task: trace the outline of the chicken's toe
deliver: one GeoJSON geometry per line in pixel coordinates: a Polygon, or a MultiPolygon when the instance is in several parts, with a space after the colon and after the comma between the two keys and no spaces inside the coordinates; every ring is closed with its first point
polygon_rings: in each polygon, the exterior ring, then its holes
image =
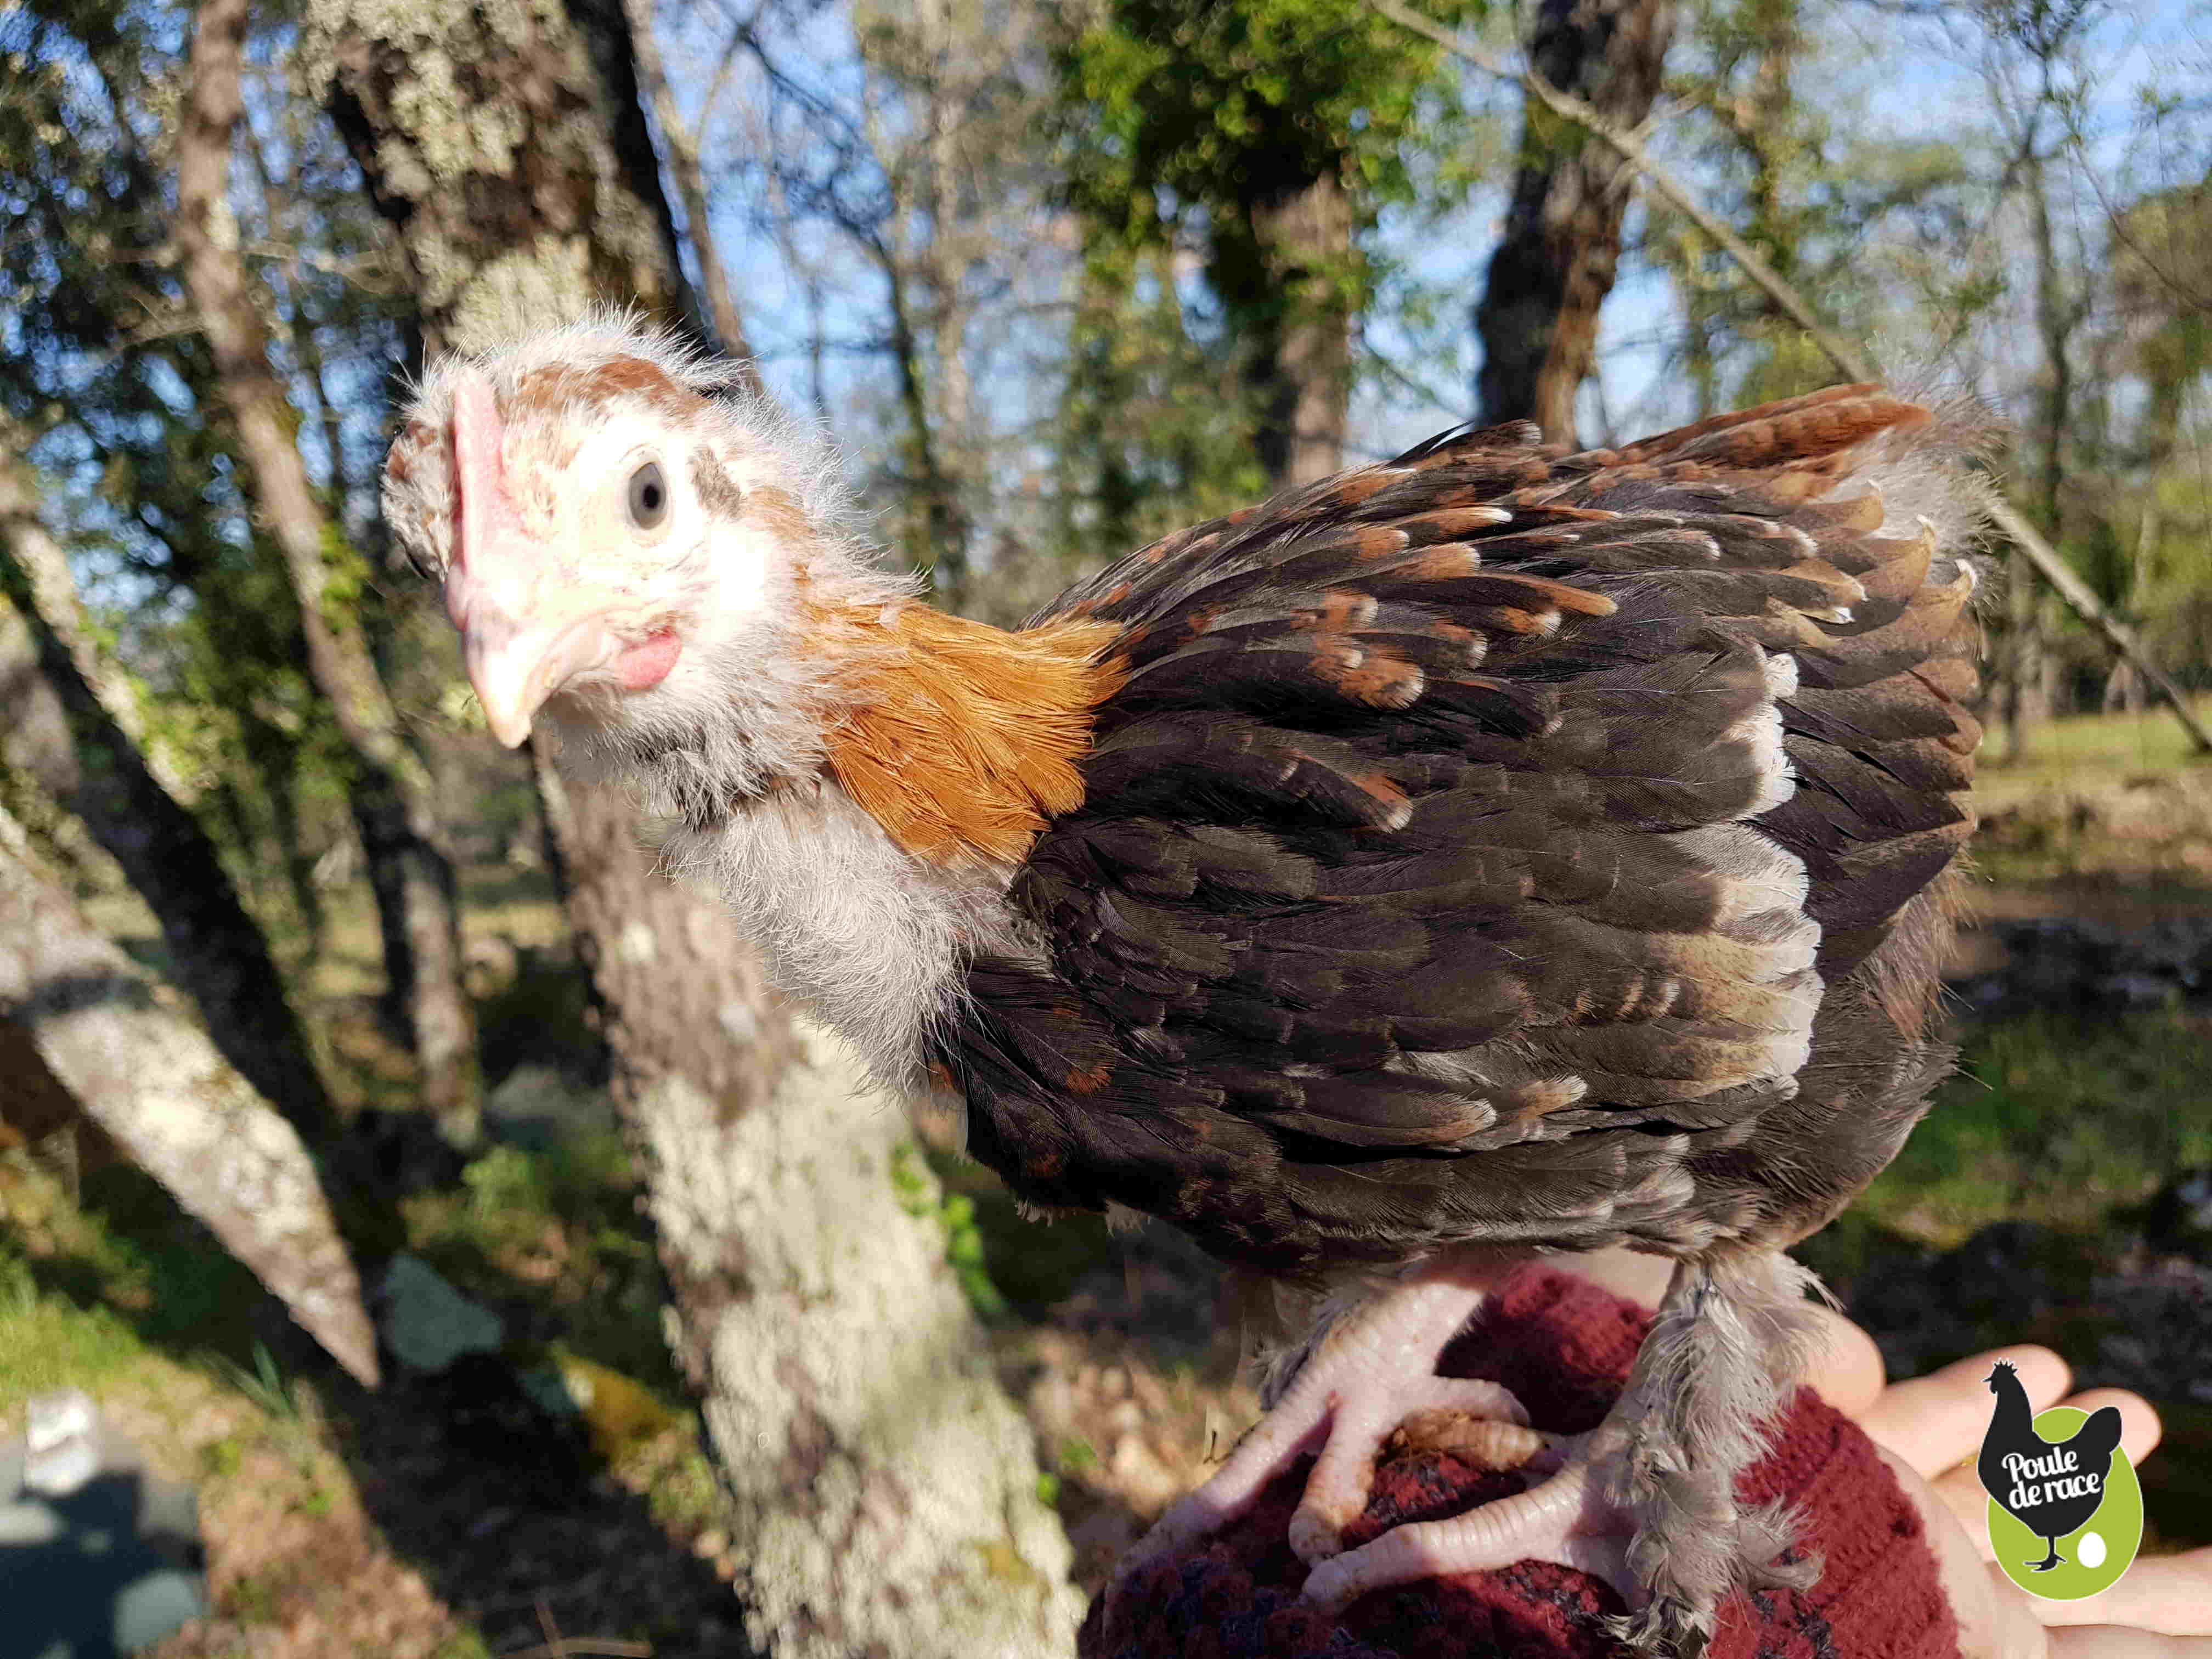
{"type": "Polygon", "coordinates": [[[1555,1439],[1528,1427],[1528,1414],[1510,1392],[1498,1383],[1474,1380],[1355,1374],[1338,1383],[1327,1439],[1287,1531],[1292,1550],[1310,1565],[1335,1555],[1342,1549],[1342,1534],[1365,1511],[1379,1456],[1387,1441],[1400,1441],[1409,1449],[1445,1449],[1486,1468],[1516,1468],[1550,1446],[1555,1439]]]}
{"type": "Polygon", "coordinates": [[[1484,1303],[1477,1280],[1447,1257],[1342,1319],[1310,1355],[1285,1393],[1209,1480],[1174,1504],[1118,1565],[1113,1595],[1145,1563],[1190,1545],[1249,1510],[1265,1488],[1310,1450],[1322,1449],[1290,1536],[1304,1559],[1318,1559],[1340,1547],[1340,1531],[1364,1510],[1378,1445],[1407,1416],[1437,1410],[1480,1415],[1507,1425],[1526,1425],[1528,1415],[1510,1393],[1497,1383],[1439,1378],[1433,1374],[1436,1357],[1484,1303]]]}
{"type": "Polygon", "coordinates": [[[1648,1599],[1626,1563],[1633,1519],[1625,1509],[1608,1499],[1587,1462],[1576,1462],[1525,1492],[1482,1504],[1454,1517],[1396,1527],[1362,1547],[1321,1562],[1308,1577],[1302,1599],[1327,1608],[1340,1609],[1368,1591],[1443,1575],[1499,1569],[1523,1560],[1553,1561],[1603,1578],[1634,1606],[1648,1599]]]}

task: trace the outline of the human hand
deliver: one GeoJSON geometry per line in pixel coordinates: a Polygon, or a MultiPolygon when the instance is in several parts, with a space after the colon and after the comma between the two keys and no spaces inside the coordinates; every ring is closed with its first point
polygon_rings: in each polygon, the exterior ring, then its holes
{"type": "Polygon", "coordinates": [[[2135,1395],[2107,1389],[2067,1395],[2071,1372],[2058,1355],[2039,1346],[2005,1347],[1963,1359],[1921,1378],[1890,1384],[1872,1339],[1842,1316],[1823,1311],[1826,1340],[1807,1380],[1826,1401],[1859,1422],[1923,1516],[1945,1589],[1959,1621],[1963,1659],[2212,1659],[2212,1547],[2175,1556],[2140,1558],[2113,1589],[2074,1602],[2035,1598],[2014,1584],[1990,1560],[1985,1518],[1987,1498],[1972,1466],[1991,1413],[1985,1379],[1999,1358],[2013,1362],[2035,1412],[2062,1403],[2087,1411],[2115,1405],[2123,1413],[2122,1449],[2137,1466],[2157,1447],[2161,1430],[2154,1408],[2135,1395]]]}
{"type": "MultiPolygon", "coordinates": [[[[1873,1339],[1838,1313],[1821,1309],[1823,1341],[1805,1379],[1828,1402],[1859,1423],[1923,1517],[1945,1590],[1960,1623],[1962,1659],[2212,1659],[2212,1547],[2175,1556],[2140,1558],[2112,1590],[2073,1602],[2043,1599],[2019,1589],[1991,1560],[1986,1522],[1987,1498],[1972,1465],[1991,1417],[1987,1378],[1996,1359],[2012,1361],[2036,1413],[2060,1403],[2087,1411],[2114,1405],[2123,1413],[2122,1449],[2137,1467],[2157,1447],[2161,1430],[2155,1411],[2137,1395],[2109,1389],[2067,1395],[2071,1370],[2059,1356],[2039,1346],[1998,1349],[1963,1359],[1925,1376],[1892,1384],[1873,1339]]],[[[1555,1263],[1649,1308],[1658,1305],[1670,1268],[1662,1259],[1623,1250],[1555,1259],[1555,1263]]]]}

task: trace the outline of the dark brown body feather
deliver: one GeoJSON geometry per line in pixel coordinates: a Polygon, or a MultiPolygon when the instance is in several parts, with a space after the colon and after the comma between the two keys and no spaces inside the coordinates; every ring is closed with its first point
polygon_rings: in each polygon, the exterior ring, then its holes
{"type": "Polygon", "coordinates": [[[1444,435],[1401,458],[1166,538],[1064,596],[1049,616],[1116,623],[1127,680],[1099,709],[1084,805],[1050,823],[1011,894],[1048,945],[1048,963],[982,957],[935,1055],[969,1096],[972,1149],[1045,1206],[1127,1205],[1177,1222],[1225,1260],[1291,1274],[1471,1240],[1589,1249],[1625,1240],[1686,1255],[1728,1239],[1780,1245],[1820,1225],[1893,1156],[1948,1058],[1924,1030],[1948,922],[1942,879],[1972,828],[1972,574],[1925,536],[1881,536],[1882,505],[1847,483],[1871,452],[1905,447],[1925,412],[1861,386],[1723,418],[1615,452],[1547,453],[1523,428],[1444,435]]]}

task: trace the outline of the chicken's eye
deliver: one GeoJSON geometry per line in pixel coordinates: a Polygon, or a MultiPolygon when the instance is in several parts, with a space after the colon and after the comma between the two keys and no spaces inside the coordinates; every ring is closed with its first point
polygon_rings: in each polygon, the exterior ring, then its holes
{"type": "Polygon", "coordinates": [[[628,514],[632,526],[641,532],[658,529],[667,514],[668,494],[662,471],[657,463],[648,462],[635,469],[629,481],[627,496],[628,514]]]}

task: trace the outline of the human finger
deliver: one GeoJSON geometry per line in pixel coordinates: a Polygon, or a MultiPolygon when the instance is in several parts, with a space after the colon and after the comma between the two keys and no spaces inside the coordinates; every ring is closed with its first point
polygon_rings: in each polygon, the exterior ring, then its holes
{"type": "Polygon", "coordinates": [[[1960,1659],[2043,1659],[2046,1644],[2045,1631],[2021,1605],[2023,1599],[2007,1582],[1992,1582],[1967,1533],[1934,1496],[1920,1476],[1897,1455],[1877,1445],[1876,1452],[1923,1521],[1923,1536],[1936,1563],[1939,1582],[1956,1619],[1960,1659]]]}
{"type": "Polygon", "coordinates": [[[2053,1626],[2119,1626],[2172,1637],[2212,1638],[2212,1547],[2179,1555],[2140,1558],[2111,1589],[2077,1601],[2039,1602],[2035,1610],[2044,1624],[2053,1626]]]}
{"type": "Polygon", "coordinates": [[[2051,1659],[2212,1659],[2212,1638],[2181,1637],[2109,1626],[2073,1627],[2048,1632],[2046,1652],[2051,1659]]]}
{"type": "Polygon", "coordinates": [[[1886,1370],[1879,1348],[1866,1332],[1841,1314],[1824,1306],[1814,1308],[1814,1340],[1803,1375],[1806,1382],[1831,1405],[1848,1417],[1858,1419],[1880,1398],[1886,1383],[1886,1370]]]}
{"type": "Polygon", "coordinates": [[[1995,1363],[2004,1359],[2014,1365],[2033,1412],[2040,1412],[2063,1397],[2071,1373],[2064,1360],[2051,1350],[2032,1345],[1986,1352],[1954,1363],[1925,1376],[1890,1385],[1858,1420],[1870,1438],[1897,1453],[1921,1475],[1932,1476],[1972,1455],[1986,1432],[1993,1407],[1986,1382],[1995,1363]]]}

